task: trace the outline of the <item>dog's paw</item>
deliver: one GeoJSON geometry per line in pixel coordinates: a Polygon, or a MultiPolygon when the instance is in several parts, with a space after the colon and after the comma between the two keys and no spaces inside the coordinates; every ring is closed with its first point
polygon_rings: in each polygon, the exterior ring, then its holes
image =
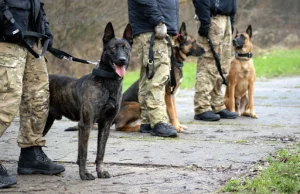
{"type": "Polygon", "coordinates": [[[111,176],[108,171],[103,171],[96,173],[98,174],[98,178],[111,178],[111,176]]]}
{"type": "Polygon", "coordinates": [[[186,132],[184,131],[188,129],[187,126],[183,125],[182,125],[180,124],[176,129],[177,132],[181,133],[182,132],[186,132]]]}
{"type": "Polygon", "coordinates": [[[250,117],[253,118],[258,119],[258,114],[257,116],[254,112],[254,114],[250,114],[250,117]]]}
{"type": "Polygon", "coordinates": [[[88,173],[82,173],[84,174],[80,174],[80,178],[83,180],[94,180],[95,178],[92,174],[88,173]]]}

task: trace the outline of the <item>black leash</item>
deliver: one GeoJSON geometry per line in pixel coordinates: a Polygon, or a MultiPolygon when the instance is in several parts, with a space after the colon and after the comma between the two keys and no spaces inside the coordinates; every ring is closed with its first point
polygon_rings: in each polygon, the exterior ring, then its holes
{"type": "Polygon", "coordinates": [[[210,36],[207,36],[209,45],[214,57],[216,63],[216,67],[217,67],[219,73],[223,80],[223,84],[226,85],[227,85],[227,82],[222,72],[221,66],[220,59],[217,53],[215,52],[213,44],[211,40],[210,36]]]}
{"type": "Polygon", "coordinates": [[[39,58],[42,56],[44,56],[47,50],[56,57],[63,60],[66,60],[78,62],[88,64],[98,65],[99,64],[98,60],[97,62],[93,62],[78,58],[74,57],[71,55],[61,50],[51,47],[48,48],[49,43],[50,41],[49,37],[40,33],[35,32],[31,31],[26,31],[22,33],[24,37],[32,37],[37,38],[43,40],[43,48],[41,54],[39,54],[35,51],[33,49],[23,38],[21,41],[21,45],[23,45],[35,58],[39,58]]]}
{"type": "Polygon", "coordinates": [[[51,47],[47,49],[49,50],[48,51],[56,57],[63,60],[73,61],[82,63],[89,64],[97,65],[99,64],[98,60],[97,62],[93,62],[78,58],[74,57],[71,55],[61,50],[51,47]]]}
{"type": "MultiPolygon", "coordinates": [[[[148,60],[146,68],[146,75],[148,79],[152,79],[155,74],[154,57],[154,53],[153,49],[155,42],[155,35],[154,32],[151,36],[150,40],[149,53],[148,60]],[[151,74],[149,73],[150,69],[152,69],[151,74]],[[149,67],[150,66],[152,67],[149,67]]],[[[176,82],[176,81],[174,69],[174,65],[178,64],[177,63],[173,53],[173,48],[172,43],[169,37],[170,36],[166,36],[165,38],[168,42],[171,48],[171,58],[170,56],[171,62],[170,79],[170,86],[172,89],[171,88],[172,93],[174,88],[175,90],[176,82]]]]}
{"type": "Polygon", "coordinates": [[[148,79],[152,79],[155,73],[154,60],[154,53],[153,48],[155,41],[154,43],[155,38],[155,34],[153,32],[150,39],[150,41],[149,52],[147,65],[146,68],[146,75],[148,79]],[[148,66],[151,66],[152,71],[150,75],[149,76],[149,71],[150,67],[148,66]]]}

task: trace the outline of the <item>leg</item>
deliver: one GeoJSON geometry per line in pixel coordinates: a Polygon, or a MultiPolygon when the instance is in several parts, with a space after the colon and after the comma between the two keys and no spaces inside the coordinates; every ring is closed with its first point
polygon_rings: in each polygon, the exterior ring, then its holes
{"type": "Polygon", "coordinates": [[[105,151],[107,140],[108,139],[110,130],[111,122],[107,121],[106,122],[103,126],[103,124],[99,122],[98,125],[98,137],[97,148],[96,165],[96,169],[98,177],[99,178],[110,178],[111,176],[108,171],[105,170],[104,164],[103,162],[105,151]]]}
{"type": "Polygon", "coordinates": [[[19,107],[21,99],[23,80],[24,69],[25,67],[26,51],[17,45],[6,43],[0,43],[0,54],[1,52],[0,59],[0,94],[0,138],[5,131],[10,125],[19,107]]]}
{"type": "MultiPolygon", "coordinates": [[[[43,138],[43,133],[45,126],[48,113],[49,85],[46,61],[44,57],[38,59],[34,58],[31,54],[27,54],[23,82],[23,90],[20,108],[20,128],[18,138],[18,144],[21,148],[21,151],[18,163],[18,174],[33,174],[37,173],[42,174],[58,174],[66,170],[62,165],[54,164],[43,151],[41,147],[45,145],[45,141],[43,138]]],[[[39,53],[41,49],[34,46],[34,49],[39,53]]]]}
{"type": "MultiPolygon", "coordinates": [[[[20,47],[20,46],[8,43],[0,43],[0,137],[3,135],[5,131],[10,125],[15,116],[20,104],[22,89],[22,84],[24,69],[25,65],[26,51],[20,47]]],[[[13,176],[9,175],[7,171],[0,161],[0,188],[7,188],[17,183],[16,178],[13,176]]]]}
{"type": "MultiPolygon", "coordinates": [[[[27,56],[25,69],[23,81],[23,90],[20,108],[20,128],[18,138],[18,144],[21,148],[25,148],[35,146],[45,146],[45,139],[42,137],[46,122],[48,114],[49,106],[49,86],[47,66],[46,62],[44,57],[38,59],[34,58],[30,53],[27,56]]],[[[38,53],[40,49],[35,46],[34,48],[38,53]]]]}
{"type": "Polygon", "coordinates": [[[248,93],[249,102],[250,116],[253,118],[257,118],[259,117],[255,114],[254,105],[254,82],[250,82],[249,84],[248,93]]]}
{"type": "Polygon", "coordinates": [[[94,124],[86,124],[81,121],[80,121],[78,125],[79,127],[79,132],[78,139],[79,137],[78,146],[78,157],[77,162],[79,166],[79,174],[81,179],[84,180],[93,180],[95,179],[93,175],[89,173],[87,169],[86,168],[87,155],[88,143],[90,132],[93,125],[94,124]]]}

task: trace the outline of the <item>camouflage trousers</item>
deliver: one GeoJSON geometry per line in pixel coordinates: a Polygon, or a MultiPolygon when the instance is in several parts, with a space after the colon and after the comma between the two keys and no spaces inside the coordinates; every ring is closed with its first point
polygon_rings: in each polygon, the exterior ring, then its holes
{"type": "MultiPolygon", "coordinates": [[[[217,69],[214,57],[208,43],[207,38],[199,36],[198,40],[207,52],[204,55],[198,59],[197,66],[197,70],[195,87],[194,106],[194,110],[195,114],[200,114],[207,111],[211,111],[218,112],[225,109],[224,100],[224,96],[222,93],[222,79],[217,69]]],[[[231,61],[232,55],[232,36],[230,18],[231,17],[218,15],[211,18],[211,25],[209,35],[213,43],[215,51],[219,56],[221,64],[222,71],[225,78],[227,77],[231,61]]]]}
{"type": "MultiPolygon", "coordinates": [[[[166,111],[165,98],[165,87],[169,79],[171,66],[170,61],[171,50],[169,43],[164,39],[160,40],[155,38],[155,43],[153,48],[154,54],[154,68],[155,74],[152,79],[148,79],[146,75],[146,68],[148,60],[149,52],[149,46],[150,38],[152,33],[144,33],[134,38],[134,46],[137,52],[138,61],[141,65],[140,77],[139,82],[139,102],[141,106],[141,116],[142,124],[150,124],[152,128],[157,124],[163,122],[168,124],[168,119],[166,111]]],[[[152,72],[151,66],[149,72],[152,72]]]]}
{"type": "MultiPolygon", "coordinates": [[[[0,45],[0,138],[11,123],[19,109],[20,119],[20,127],[17,140],[19,147],[24,148],[34,146],[45,146],[45,140],[42,136],[48,113],[49,93],[49,85],[47,68],[45,58],[36,59],[22,47],[15,44],[5,43],[1,42],[0,45]]],[[[40,53],[41,49],[34,45],[34,50],[40,53]]]]}

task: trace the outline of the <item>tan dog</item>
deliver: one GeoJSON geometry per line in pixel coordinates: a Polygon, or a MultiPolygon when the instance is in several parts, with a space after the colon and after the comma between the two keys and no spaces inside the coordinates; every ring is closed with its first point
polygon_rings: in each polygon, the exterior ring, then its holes
{"type": "Polygon", "coordinates": [[[252,28],[250,24],[245,33],[237,33],[233,41],[233,45],[235,50],[235,56],[232,61],[228,77],[228,85],[226,89],[224,102],[226,107],[229,111],[236,112],[241,116],[249,116],[253,118],[258,118],[254,110],[254,85],[256,78],[256,74],[252,58],[252,45],[251,41],[252,33],[252,28]]]}

